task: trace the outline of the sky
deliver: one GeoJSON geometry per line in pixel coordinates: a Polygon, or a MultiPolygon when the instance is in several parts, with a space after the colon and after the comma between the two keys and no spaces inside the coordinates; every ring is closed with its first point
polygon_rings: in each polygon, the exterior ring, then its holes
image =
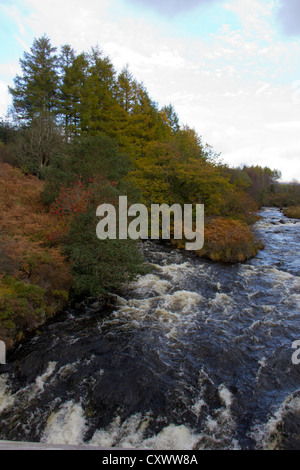
{"type": "Polygon", "coordinates": [[[11,100],[7,90],[16,75],[21,73],[19,62],[25,51],[29,52],[34,40],[46,34],[58,49],[64,44],[69,44],[79,53],[97,45],[108,56],[118,72],[126,65],[137,80],[145,85],[151,98],[160,106],[172,104],[178,114],[181,124],[193,128],[202,138],[203,143],[211,145],[221,161],[233,167],[245,164],[265,166],[282,171],[282,181],[300,181],[300,0],[63,0],[0,0],[0,116],[5,117],[11,100]]]}

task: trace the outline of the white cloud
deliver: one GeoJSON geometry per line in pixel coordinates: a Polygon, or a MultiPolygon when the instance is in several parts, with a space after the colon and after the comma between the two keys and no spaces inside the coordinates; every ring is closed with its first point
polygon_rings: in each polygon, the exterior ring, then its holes
{"type": "Polygon", "coordinates": [[[263,84],[255,93],[255,95],[258,95],[264,92],[269,89],[270,85],[267,83],[265,84],[263,84]]]}
{"type": "Polygon", "coordinates": [[[270,24],[269,20],[276,5],[275,1],[271,0],[267,2],[260,0],[233,0],[226,4],[226,8],[234,12],[240,19],[243,28],[244,34],[259,36],[268,42],[273,36],[273,30],[270,24]]]}
{"type": "Polygon", "coordinates": [[[296,131],[300,132],[300,121],[287,121],[285,122],[279,122],[267,124],[265,125],[266,129],[274,130],[279,131],[290,131],[294,133],[294,131],[296,131]]]}

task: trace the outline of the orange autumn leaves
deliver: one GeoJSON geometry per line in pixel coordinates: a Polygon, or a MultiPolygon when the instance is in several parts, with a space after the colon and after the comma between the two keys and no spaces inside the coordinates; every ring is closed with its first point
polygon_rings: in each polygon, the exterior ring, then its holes
{"type": "Polygon", "coordinates": [[[262,245],[260,241],[256,240],[254,234],[246,224],[240,221],[221,217],[218,217],[207,223],[205,229],[205,243],[203,249],[199,252],[199,256],[205,256],[214,261],[219,261],[233,263],[238,262],[242,262],[257,255],[258,250],[262,248],[262,245]]]}
{"type": "MultiPolygon", "coordinates": [[[[105,201],[101,201],[103,194],[107,188],[117,188],[117,182],[111,182],[99,176],[96,177],[90,178],[79,177],[68,187],[62,185],[57,197],[50,206],[49,212],[52,216],[52,222],[47,235],[47,239],[54,244],[63,242],[70,229],[71,224],[75,217],[87,212],[89,206],[94,204],[95,208],[103,202],[108,202],[107,199],[105,201]]],[[[116,204],[117,201],[115,197],[109,197],[111,203],[116,204]]]]}
{"type": "Polygon", "coordinates": [[[14,168],[7,164],[0,164],[0,242],[1,246],[0,259],[0,278],[7,274],[13,275],[20,279],[32,281],[34,276],[34,282],[38,284],[42,283],[44,287],[51,287],[51,282],[48,283],[46,277],[42,275],[43,269],[41,265],[51,264],[53,271],[61,272],[66,282],[63,288],[68,289],[71,284],[71,275],[69,267],[59,247],[50,247],[47,241],[46,234],[48,229],[53,223],[53,217],[44,206],[40,199],[45,184],[32,175],[24,175],[20,169],[14,168]]]}
{"type": "Polygon", "coordinates": [[[41,202],[41,194],[45,184],[32,176],[24,175],[20,169],[14,168],[7,164],[0,164],[0,338],[5,341],[8,348],[12,347],[22,336],[24,332],[32,330],[66,306],[69,291],[73,284],[73,278],[70,266],[59,247],[49,246],[46,237],[46,232],[52,221],[52,216],[41,202]]]}

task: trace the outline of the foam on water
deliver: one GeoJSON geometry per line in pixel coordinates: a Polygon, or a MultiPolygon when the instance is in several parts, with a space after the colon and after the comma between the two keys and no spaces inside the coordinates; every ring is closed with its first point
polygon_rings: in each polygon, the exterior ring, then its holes
{"type": "Polygon", "coordinates": [[[206,404],[204,400],[201,398],[193,405],[192,405],[191,409],[195,414],[198,418],[199,417],[201,413],[203,408],[206,404]]]}
{"type": "Polygon", "coordinates": [[[188,427],[184,425],[176,426],[172,424],[163,429],[163,430],[154,437],[145,440],[143,443],[144,448],[156,450],[166,449],[169,450],[193,450],[196,446],[200,438],[200,435],[194,434],[188,427]]]}
{"type": "Polygon", "coordinates": [[[282,434],[282,429],[284,421],[288,414],[300,414],[300,402],[299,391],[292,394],[287,397],[281,404],[275,412],[271,415],[266,423],[256,424],[250,434],[252,438],[256,441],[257,445],[257,449],[261,449],[272,450],[276,449],[281,440],[282,434]]]}
{"type": "Polygon", "coordinates": [[[38,392],[42,392],[44,390],[44,386],[48,379],[53,373],[56,367],[57,364],[58,363],[53,361],[48,364],[48,367],[44,374],[40,375],[42,376],[37,377],[35,383],[36,387],[33,387],[33,388],[32,392],[35,393],[38,391],[38,392]]]}
{"type": "Polygon", "coordinates": [[[167,276],[174,282],[178,281],[180,279],[185,276],[187,272],[191,272],[195,269],[189,262],[185,262],[181,264],[168,264],[164,266],[161,267],[161,271],[163,275],[167,276]]]}
{"type": "MultiPolygon", "coordinates": [[[[191,316],[197,316],[199,307],[205,300],[201,294],[184,290],[179,290],[172,293],[164,293],[145,299],[131,299],[127,300],[123,299],[117,302],[118,308],[107,321],[110,325],[123,323],[123,328],[125,328],[124,320],[126,317],[126,328],[131,328],[135,321],[141,322],[146,321],[149,315],[157,320],[163,325],[169,324],[173,326],[183,324],[191,320],[191,316]]],[[[156,285],[160,284],[156,279],[156,285]]]]}
{"type": "MultiPolygon", "coordinates": [[[[156,434],[149,437],[147,433],[149,425],[154,418],[149,414],[143,415],[139,412],[122,422],[119,415],[106,428],[96,430],[89,441],[85,442],[85,435],[88,429],[83,407],[78,403],[71,401],[66,402],[56,411],[51,413],[42,434],[41,441],[50,444],[86,444],[102,448],[170,450],[183,450],[204,449],[209,447],[220,448],[237,449],[238,445],[234,438],[234,434],[236,426],[231,413],[233,398],[231,393],[224,384],[220,384],[218,391],[223,406],[215,411],[213,416],[207,415],[202,432],[197,433],[185,425],[177,425],[171,423],[164,427],[156,434]]],[[[206,403],[200,396],[191,409],[199,418],[203,411],[206,407],[206,403]]],[[[200,393],[202,391],[201,386],[205,378],[209,379],[205,372],[201,371],[199,378],[200,393]]],[[[159,416],[154,419],[159,421],[159,416]]]]}
{"type": "Polygon", "coordinates": [[[50,362],[48,365],[47,370],[41,375],[37,377],[33,383],[28,385],[24,388],[19,390],[14,394],[12,394],[9,387],[7,383],[7,378],[4,376],[0,376],[0,413],[6,409],[15,405],[16,407],[25,404],[35,397],[39,395],[43,392],[45,384],[46,384],[49,378],[53,373],[56,367],[57,363],[55,362],[50,362]]]}
{"type": "Polygon", "coordinates": [[[183,425],[177,425],[171,424],[162,429],[158,434],[152,437],[145,437],[145,433],[151,420],[150,415],[143,416],[139,413],[132,416],[122,423],[120,417],[116,417],[106,429],[102,429],[96,430],[92,437],[88,442],[84,442],[84,436],[87,430],[87,426],[83,409],[80,404],[69,401],[62,406],[58,411],[51,413],[46,424],[41,441],[50,444],[74,444],[79,445],[86,444],[100,448],[143,449],[192,450],[199,439],[189,428],[183,425]]]}
{"type": "Polygon", "coordinates": [[[89,445],[101,447],[108,447],[112,448],[114,447],[130,449],[133,448],[139,448],[144,447],[143,443],[144,439],[144,434],[151,419],[146,415],[144,418],[139,412],[126,420],[125,422],[121,423],[120,416],[116,417],[106,429],[97,430],[89,442],[89,445]]]}
{"type": "Polygon", "coordinates": [[[197,293],[183,290],[181,291],[177,291],[173,294],[165,295],[161,307],[172,311],[173,312],[179,312],[182,314],[192,313],[190,312],[195,310],[192,310],[203,301],[203,296],[197,293]]]}
{"type": "MultiPolygon", "coordinates": [[[[104,312],[81,311],[70,315],[65,323],[52,326],[16,355],[15,367],[11,376],[0,375],[0,412],[10,437],[26,440],[28,436],[53,444],[87,444],[104,448],[185,450],[200,449],[237,449],[257,444],[257,448],[276,448],[284,421],[289,414],[299,412],[300,398],[293,394],[274,409],[274,403],[279,403],[298,386],[297,369],[289,367],[292,340],[296,339],[299,316],[300,282],[293,267],[288,273],[288,264],[281,265],[281,250],[276,258],[276,243],[269,259],[267,250],[261,257],[243,264],[231,266],[200,261],[196,258],[148,244],[149,256],[162,265],[153,264],[153,274],[141,276],[118,294],[114,311],[104,312]]],[[[291,423],[297,427],[297,419],[291,423]]]]}
{"type": "Polygon", "coordinates": [[[62,406],[57,412],[52,412],[49,417],[45,428],[41,438],[41,442],[53,444],[79,445],[83,443],[83,438],[87,428],[83,409],[80,404],[69,401],[62,406]]]}
{"type": "Polygon", "coordinates": [[[162,279],[158,276],[153,274],[147,274],[149,275],[142,276],[136,281],[128,286],[130,290],[134,290],[135,294],[143,294],[148,296],[150,292],[157,295],[161,295],[165,293],[171,286],[170,282],[162,279]]]}
{"type": "Polygon", "coordinates": [[[233,400],[233,397],[231,393],[226,387],[223,383],[219,388],[219,395],[226,408],[230,408],[232,404],[233,400]]]}
{"type": "Polygon", "coordinates": [[[233,303],[233,301],[232,297],[225,293],[217,293],[215,297],[215,298],[210,300],[210,303],[214,305],[220,305],[224,306],[229,305],[233,303]]]}

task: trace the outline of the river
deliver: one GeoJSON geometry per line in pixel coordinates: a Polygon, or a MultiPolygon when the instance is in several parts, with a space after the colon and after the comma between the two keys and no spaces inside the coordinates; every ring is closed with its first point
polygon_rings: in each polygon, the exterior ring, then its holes
{"type": "Polygon", "coordinates": [[[292,363],[292,343],[300,338],[300,264],[299,259],[300,221],[286,218],[278,209],[264,208],[255,229],[266,246],[255,258],[245,263],[232,265],[211,262],[158,243],[146,242],[141,246],[146,258],[152,265],[152,272],[140,278],[121,292],[114,308],[103,310],[83,306],[79,311],[69,310],[41,329],[40,334],[22,343],[9,357],[11,372],[0,375],[0,439],[58,444],[86,444],[107,447],[168,450],[173,449],[300,449],[300,366],[292,363]]]}

